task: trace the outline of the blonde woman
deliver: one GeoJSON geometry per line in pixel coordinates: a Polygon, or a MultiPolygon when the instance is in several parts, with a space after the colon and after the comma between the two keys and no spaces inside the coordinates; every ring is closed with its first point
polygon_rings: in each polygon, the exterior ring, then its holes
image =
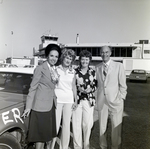
{"type": "MultiPolygon", "coordinates": [[[[57,103],[56,116],[57,134],[60,128],[61,119],[62,117],[62,128],[60,140],[60,149],[68,149],[70,138],[70,124],[74,103],[75,102],[74,99],[76,100],[76,95],[75,80],[74,75],[75,77],[75,71],[72,67],[72,65],[76,57],[75,52],[71,49],[64,49],[62,52],[60,59],[61,63],[57,68],[57,71],[60,77],[59,78],[58,84],[57,84],[55,89],[55,93],[57,97],[57,103]]],[[[54,143],[55,145],[56,137],[53,141],[53,145],[50,149],[54,148],[54,143]]]]}

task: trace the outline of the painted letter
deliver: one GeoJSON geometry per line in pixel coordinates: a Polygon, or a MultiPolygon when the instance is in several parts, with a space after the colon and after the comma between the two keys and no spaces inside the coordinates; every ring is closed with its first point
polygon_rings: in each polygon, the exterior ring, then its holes
{"type": "Polygon", "coordinates": [[[2,113],[2,119],[5,125],[10,122],[13,122],[13,120],[9,120],[9,116],[5,116],[9,114],[9,111],[6,112],[2,113]]]}
{"type": "Polygon", "coordinates": [[[16,108],[12,109],[12,110],[14,117],[15,120],[17,124],[18,123],[18,119],[17,121],[18,118],[22,123],[24,123],[20,116],[20,112],[18,108],[16,108]],[[17,113],[16,114],[16,112],[17,112],[17,113]]]}

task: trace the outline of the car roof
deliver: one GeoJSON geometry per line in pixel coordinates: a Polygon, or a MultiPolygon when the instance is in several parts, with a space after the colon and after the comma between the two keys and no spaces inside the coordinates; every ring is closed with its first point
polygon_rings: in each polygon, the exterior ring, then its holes
{"type": "Polygon", "coordinates": [[[15,67],[11,68],[0,68],[0,72],[5,72],[14,73],[18,73],[29,74],[33,74],[34,70],[34,68],[16,68],[18,67],[14,68],[15,67]]]}

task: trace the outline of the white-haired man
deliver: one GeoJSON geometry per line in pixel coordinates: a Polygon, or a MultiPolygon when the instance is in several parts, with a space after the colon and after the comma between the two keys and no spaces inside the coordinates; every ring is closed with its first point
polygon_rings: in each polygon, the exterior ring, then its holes
{"type": "Polygon", "coordinates": [[[124,106],[124,101],[126,97],[127,92],[126,77],[123,65],[119,62],[116,62],[110,59],[111,53],[112,53],[111,49],[112,48],[107,46],[103,46],[100,51],[100,52],[103,62],[99,64],[96,68],[96,74],[98,83],[97,96],[97,105],[99,118],[100,136],[100,145],[101,149],[107,149],[106,131],[107,127],[108,117],[110,117],[111,121],[112,130],[111,135],[111,149],[119,149],[119,147],[121,143],[121,130],[122,118],[124,106]]]}

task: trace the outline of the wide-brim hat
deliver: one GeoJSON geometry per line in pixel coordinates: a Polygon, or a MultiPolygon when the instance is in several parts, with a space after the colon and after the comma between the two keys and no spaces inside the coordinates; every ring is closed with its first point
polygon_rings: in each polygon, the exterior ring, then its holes
{"type": "Polygon", "coordinates": [[[46,46],[48,47],[45,48],[45,56],[47,57],[49,55],[50,51],[54,50],[58,51],[59,54],[59,58],[61,54],[61,49],[59,45],[55,44],[50,44],[46,46]]]}

